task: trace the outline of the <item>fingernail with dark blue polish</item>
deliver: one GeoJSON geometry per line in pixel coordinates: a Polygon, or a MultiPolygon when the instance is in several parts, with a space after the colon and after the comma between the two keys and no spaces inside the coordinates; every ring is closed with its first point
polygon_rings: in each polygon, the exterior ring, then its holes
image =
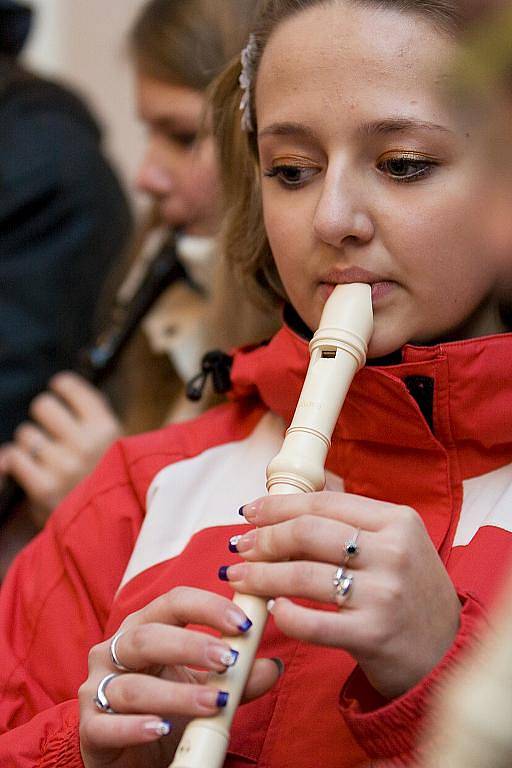
{"type": "Polygon", "coordinates": [[[226,655],[226,666],[228,667],[233,666],[236,662],[239,656],[239,651],[236,650],[231,648],[229,652],[229,659],[226,655]]]}
{"type": "Polygon", "coordinates": [[[216,703],[217,707],[222,708],[226,707],[229,697],[229,693],[224,691],[219,691],[217,697],[216,703]]]}
{"type": "Polygon", "coordinates": [[[241,506],[238,511],[238,513],[240,516],[244,516],[244,506],[241,506]]]}
{"type": "Polygon", "coordinates": [[[230,538],[229,541],[228,547],[230,552],[234,553],[238,553],[237,546],[239,539],[240,541],[241,535],[235,535],[230,538]]]}
{"type": "Polygon", "coordinates": [[[251,620],[247,618],[246,619],[241,625],[238,626],[238,627],[240,631],[245,633],[246,632],[251,628],[253,624],[251,620]]]}
{"type": "Polygon", "coordinates": [[[218,573],[218,578],[221,580],[225,581],[229,581],[229,580],[227,572],[229,566],[224,565],[219,568],[218,573]]]}

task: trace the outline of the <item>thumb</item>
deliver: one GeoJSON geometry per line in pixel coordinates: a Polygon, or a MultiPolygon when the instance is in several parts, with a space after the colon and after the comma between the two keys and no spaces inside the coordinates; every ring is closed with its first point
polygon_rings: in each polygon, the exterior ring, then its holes
{"type": "Polygon", "coordinates": [[[284,671],[284,665],[280,658],[264,659],[260,658],[255,661],[251,674],[247,683],[242,702],[245,703],[261,696],[268,692],[277,682],[284,671]]]}

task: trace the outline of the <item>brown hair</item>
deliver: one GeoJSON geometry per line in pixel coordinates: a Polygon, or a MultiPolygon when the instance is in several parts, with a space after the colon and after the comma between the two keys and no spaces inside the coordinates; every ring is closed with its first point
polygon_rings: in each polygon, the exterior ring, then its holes
{"type": "Polygon", "coordinates": [[[224,68],[226,64],[243,45],[246,32],[254,18],[256,4],[255,0],[169,0],[151,0],[141,11],[132,28],[129,39],[129,46],[137,65],[141,71],[160,80],[190,87],[199,90],[205,90],[211,82],[224,68]]]}
{"type": "MultiPolygon", "coordinates": [[[[241,72],[240,56],[234,60],[218,80],[213,91],[214,125],[220,152],[227,215],[224,230],[224,247],[226,256],[244,280],[253,297],[273,302],[287,297],[278,275],[264,228],[258,175],[257,123],[254,106],[254,88],[259,64],[268,41],[275,30],[282,22],[311,7],[331,5],[337,0],[263,0],[260,12],[253,30],[253,54],[251,60],[250,110],[254,131],[248,134],[241,131],[239,106],[241,93],[238,80],[241,72]]],[[[465,19],[458,0],[346,0],[353,3],[371,8],[394,9],[426,18],[443,34],[455,36],[464,25],[465,19]]]]}
{"type": "MultiPolygon", "coordinates": [[[[163,82],[205,91],[234,55],[239,53],[255,20],[259,0],[147,0],[135,21],[128,38],[129,51],[139,72],[163,82]]],[[[112,389],[127,432],[134,433],[154,428],[183,414],[184,386],[167,355],[157,355],[151,350],[145,333],[140,328],[126,353],[112,389]]],[[[277,317],[267,311],[263,313],[246,302],[240,302],[241,288],[220,252],[216,256],[214,281],[209,302],[202,318],[204,337],[200,342],[213,347],[228,348],[258,341],[274,333],[278,326],[277,317]]],[[[154,209],[131,253],[131,262],[137,261],[147,237],[154,227],[162,224],[158,212],[154,209]]],[[[208,389],[200,404],[196,404],[196,414],[217,401],[208,389]]]]}

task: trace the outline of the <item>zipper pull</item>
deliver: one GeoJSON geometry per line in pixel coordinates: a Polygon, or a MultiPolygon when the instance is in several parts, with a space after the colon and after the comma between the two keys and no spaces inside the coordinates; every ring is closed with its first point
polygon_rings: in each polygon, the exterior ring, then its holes
{"type": "Polygon", "coordinates": [[[186,388],[186,395],[188,399],[195,402],[201,400],[209,376],[211,376],[214,390],[217,394],[224,394],[232,388],[230,373],[233,361],[233,357],[219,350],[213,350],[205,354],[202,359],[201,366],[201,372],[188,382],[186,388]]]}

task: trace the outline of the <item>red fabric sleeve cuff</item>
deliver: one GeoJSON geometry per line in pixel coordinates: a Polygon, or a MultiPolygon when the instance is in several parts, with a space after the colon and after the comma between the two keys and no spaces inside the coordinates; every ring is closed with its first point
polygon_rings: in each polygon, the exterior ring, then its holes
{"type": "Polygon", "coordinates": [[[62,729],[47,736],[42,748],[42,756],[37,768],[84,768],[81,755],[79,735],[79,721],[78,702],[66,715],[66,719],[63,722],[62,729]]]}
{"type": "Polygon", "coordinates": [[[354,737],[370,758],[388,760],[393,759],[393,765],[403,765],[409,762],[418,737],[420,724],[432,698],[439,686],[456,667],[465,650],[475,645],[485,614],[483,609],[472,595],[459,595],[462,605],[459,631],[452,646],[434,669],[413,688],[402,696],[390,701],[386,700],[372,688],[360,667],[356,667],[343,687],[340,697],[340,708],[346,722],[354,737]]]}

